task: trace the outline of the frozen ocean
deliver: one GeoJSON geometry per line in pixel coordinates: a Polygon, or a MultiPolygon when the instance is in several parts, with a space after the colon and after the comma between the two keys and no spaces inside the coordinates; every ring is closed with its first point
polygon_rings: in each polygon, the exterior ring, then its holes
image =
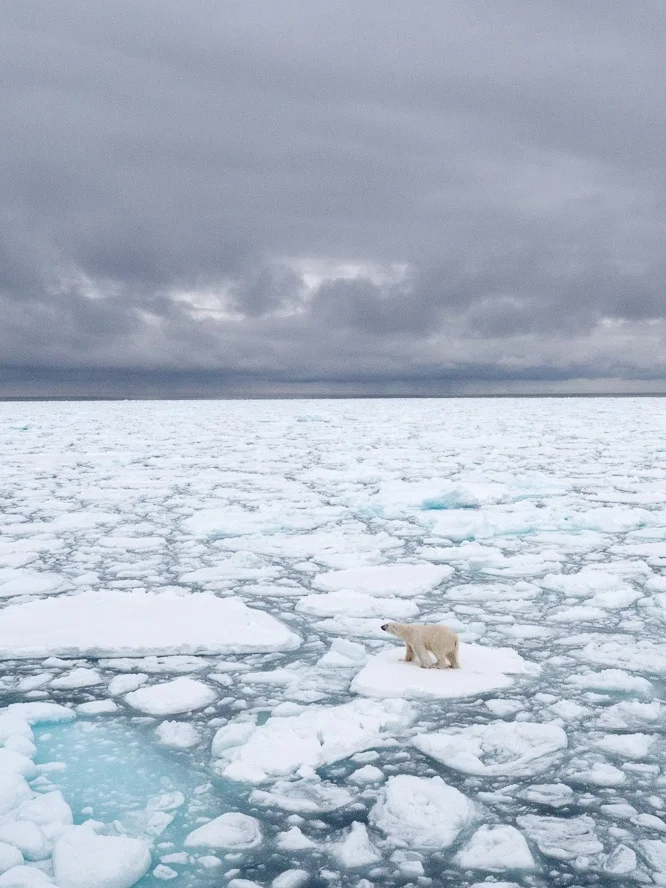
{"type": "Polygon", "coordinates": [[[168,883],[185,888],[336,888],[340,886],[581,886],[666,885],[666,398],[1,403],[0,418],[0,888],[153,888],[168,883]],[[379,628],[385,621],[446,623],[461,636],[461,670],[425,670],[401,661],[405,648],[379,628]]]}

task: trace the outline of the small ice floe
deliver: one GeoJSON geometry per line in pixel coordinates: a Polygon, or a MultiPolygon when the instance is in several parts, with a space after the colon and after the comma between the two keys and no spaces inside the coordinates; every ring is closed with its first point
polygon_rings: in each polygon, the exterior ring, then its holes
{"type": "Polygon", "coordinates": [[[243,850],[255,847],[261,843],[262,837],[258,821],[254,818],[241,813],[227,812],[191,832],[186,837],[183,845],[187,848],[205,848],[225,850],[243,850]]]}
{"type": "Polygon", "coordinates": [[[484,825],[475,832],[469,841],[456,856],[456,863],[464,869],[477,869],[492,872],[502,872],[508,870],[531,870],[535,868],[535,862],[524,837],[515,827],[508,825],[484,825]]]}
{"type": "Polygon", "coordinates": [[[419,735],[412,742],[421,751],[449,767],[465,773],[487,776],[523,776],[532,775],[550,767],[560,752],[567,747],[567,736],[563,729],[557,725],[528,722],[499,722],[419,735]]]}
{"type": "Polygon", "coordinates": [[[195,711],[209,705],[218,698],[217,693],[207,685],[197,680],[185,677],[180,677],[168,682],[142,687],[126,695],[125,702],[134,708],[149,715],[160,716],[186,713],[195,711]]]}
{"type": "Polygon", "coordinates": [[[413,709],[405,700],[377,701],[356,701],[332,707],[314,706],[293,717],[270,717],[263,725],[257,726],[245,723],[228,725],[218,731],[213,742],[213,753],[217,758],[215,769],[219,774],[230,779],[258,783],[272,776],[286,775],[304,768],[312,769],[348,757],[354,753],[380,744],[390,738],[394,732],[408,725],[413,717],[413,709]]]}
{"type": "Polygon", "coordinates": [[[477,812],[474,803],[455,788],[445,783],[440,777],[424,778],[408,775],[399,775],[390,778],[380,793],[378,801],[370,812],[369,819],[372,825],[385,834],[389,842],[398,847],[436,850],[446,848],[452,845],[462,830],[474,820],[477,812]]]}
{"type": "Polygon", "coordinates": [[[346,569],[315,575],[313,582],[314,586],[326,591],[351,590],[371,596],[409,598],[429,593],[454,573],[454,569],[447,565],[393,563],[382,565],[346,569]]]}

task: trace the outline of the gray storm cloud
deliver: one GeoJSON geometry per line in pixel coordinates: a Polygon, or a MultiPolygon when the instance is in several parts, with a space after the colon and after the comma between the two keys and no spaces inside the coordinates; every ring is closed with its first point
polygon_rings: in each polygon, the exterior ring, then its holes
{"type": "Polygon", "coordinates": [[[666,111],[660,99],[666,85],[666,39],[656,3],[483,2],[393,3],[154,2],[101,4],[37,2],[0,4],[0,187],[0,394],[221,394],[660,390],[665,372],[666,111]]]}

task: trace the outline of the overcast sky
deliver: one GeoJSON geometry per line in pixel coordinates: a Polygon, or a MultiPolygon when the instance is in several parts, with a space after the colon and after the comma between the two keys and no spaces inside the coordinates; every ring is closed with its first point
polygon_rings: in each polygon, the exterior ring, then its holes
{"type": "Polygon", "coordinates": [[[589,0],[309,0],[300,2],[165,0],[2,0],[0,22],[0,395],[73,394],[250,394],[666,391],[666,15],[662,2],[589,0]]]}

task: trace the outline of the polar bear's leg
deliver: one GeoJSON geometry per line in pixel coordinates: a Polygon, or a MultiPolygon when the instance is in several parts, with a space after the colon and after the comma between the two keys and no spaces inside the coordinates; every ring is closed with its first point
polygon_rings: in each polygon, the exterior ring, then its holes
{"type": "Polygon", "coordinates": [[[411,645],[406,642],[406,648],[405,655],[403,659],[406,662],[411,662],[414,658],[414,651],[411,645]]]}
{"type": "Polygon", "coordinates": [[[456,636],[453,649],[448,653],[448,658],[451,668],[457,669],[460,666],[458,658],[459,645],[459,641],[456,636]]]}
{"type": "Polygon", "coordinates": [[[427,669],[432,668],[432,664],[429,655],[423,642],[419,641],[415,641],[413,645],[416,656],[418,658],[421,668],[425,668],[427,669]]]}

